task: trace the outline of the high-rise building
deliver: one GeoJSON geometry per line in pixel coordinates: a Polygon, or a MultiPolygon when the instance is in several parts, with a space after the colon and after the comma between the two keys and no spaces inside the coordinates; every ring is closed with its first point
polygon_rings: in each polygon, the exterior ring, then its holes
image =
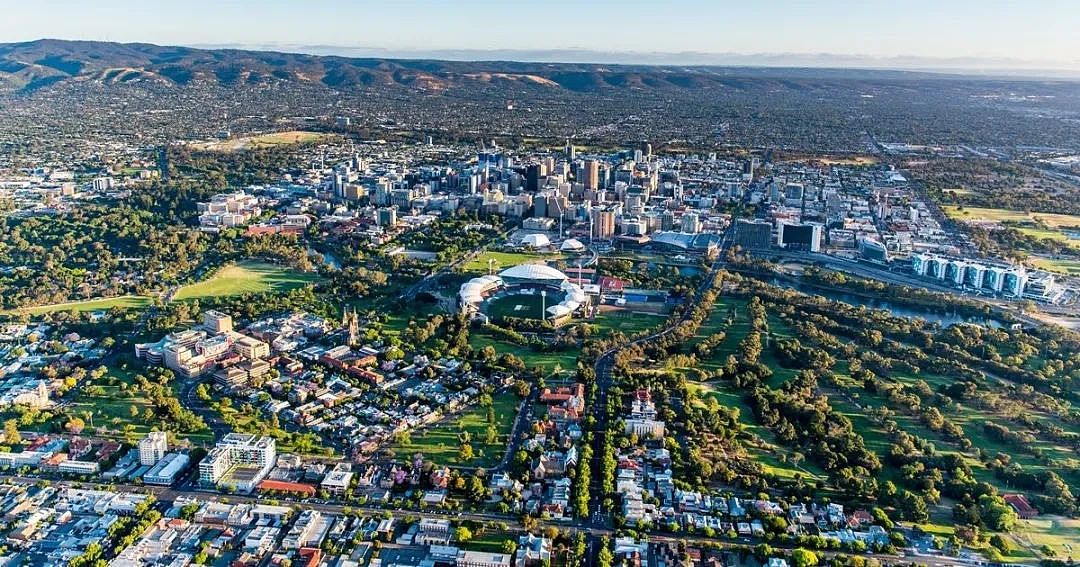
{"type": "Polygon", "coordinates": [[[209,332],[215,334],[225,333],[233,330],[233,321],[230,315],[214,310],[209,310],[204,312],[203,317],[203,326],[209,332]]]}
{"type": "Polygon", "coordinates": [[[821,225],[809,223],[794,223],[780,222],[777,241],[780,246],[788,249],[813,252],[820,252],[823,235],[823,229],[821,225]]]}
{"type": "Polygon", "coordinates": [[[582,180],[583,186],[587,189],[595,190],[599,188],[600,179],[599,176],[599,161],[592,159],[585,160],[582,170],[582,180]]]}
{"type": "Polygon", "coordinates": [[[734,243],[745,249],[766,249],[770,247],[772,243],[772,224],[766,221],[742,219],[738,219],[735,224],[734,237],[734,243]]]}
{"type": "Polygon", "coordinates": [[[698,213],[688,212],[682,216],[681,225],[681,232],[686,233],[695,234],[701,232],[702,223],[698,213]]]}
{"type": "Polygon", "coordinates": [[[164,457],[168,450],[168,446],[167,433],[160,431],[151,431],[148,436],[139,441],[138,446],[140,464],[144,466],[153,466],[164,457]]]}
{"type": "Polygon", "coordinates": [[[670,211],[664,211],[661,216],[661,220],[660,225],[662,231],[670,231],[674,230],[675,218],[674,213],[670,211]]]}
{"type": "Polygon", "coordinates": [[[233,485],[240,491],[249,492],[263,479],[275,465],[276,453],[276,441],[271,437],[237,433],[228,433],[199,463],[199,481],[205,486],[214,486],[224,482],[233,485]],[[243,475],[232,476],[236,469],[245,469],[243,475]]]}
{"type": "Polygon", "coordinates": [[[377,211],[376,221],[379,226],[392,227],[396,226],[397,222],[397,212],[395,208],[391,208],[382,208],[377,211]]]}
{"type": "Polygon", "coordinates": [[[526,177],[525,191],[534,193],[539,190],[542,165],[540,164],[531,164],[526,168],[526,172],[525,179],[526,177]]]}
{"type": "Polygon", "coordinates": [[[615,234],[615,213],[611,211],[593,209],[592,214],[592,224],[593,222],[592,234],[593,238],[603,240],[611,239],[615,234]]]}

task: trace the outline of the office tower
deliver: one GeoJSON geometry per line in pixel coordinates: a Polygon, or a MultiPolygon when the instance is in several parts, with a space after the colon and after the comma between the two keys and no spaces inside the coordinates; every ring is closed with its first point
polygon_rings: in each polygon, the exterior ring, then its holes
{"type": "Polygon", "coordinates": [[[688,212],[682,216],[681,231],[684,233],[688,233],[695,234],[700,232],[702,228],[702,224],[698,213],[688,212]]]}
{"type": "Polygon", "coordinates": [[[203,313],[203,326],[209,333],[218,334],[228,332],[233,330],[233,322],[230,315],[214,310],[209,310],[203,313]]]}
{"type": "Polygon", "coordinates": [[[139,460],[140,464],[144,466],[153,466],[164,457],[168,450],[167,433],[160,431],[151,431],[146,438],[140,440],[138,444],[139,460]]]}
{"type": "Polygon", "coordinates": [[[675,218],[674,213],[670,211],[664,211],[661,216],[661,231],[670,231],[674,230],[675,218]]]}
{"type": "Polygon", "coordinates": [[[820,251],[823,234],[822,225],[807,223],[794,223],[780,222],[778,233],[778,244],[782,247],[793,250],[816,252],[820,251]]]}
{"type": "Polygon", "coordinates": [[[593,209],[592,214],[592,221],[593,225],[592,234],[593,238],[602,240],[611,239],[615,233],[615,213],[611,211],[606,211],[597,209],[593,209]]]}
{"type": "Polygon", "coordinates": [[[772,224],[767,221],[740,219],[735,223],[734,243],[745,249],[766,249],[770,247],[772,242],[772,224]]]}
{"type": "Polygon", "coordinates": [[[379,226],[388,227],[394,227],[397,223],[397,211],[393,208],[388,207],[386,208],[382,208],[377,211],[376,221],[379,226]]]}
{"type": "Polygon", "coordinates": [[[539,190],[542,165],[538,164],[530,164],[526,170],[526,179],[525,190],[528,192],[536,192],[539,190]]]}
{"type": "Polygon", "coordinates": [[[594,190],[599,188],[600,180],[599,162],[593,159],[589,159],[584,162],[582,170],[582,182],[585,188],[588,189],[594,190]]]}

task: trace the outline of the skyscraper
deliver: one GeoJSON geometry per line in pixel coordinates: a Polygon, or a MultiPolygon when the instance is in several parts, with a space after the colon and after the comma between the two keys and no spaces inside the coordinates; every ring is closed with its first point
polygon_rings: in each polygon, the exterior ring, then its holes
{"type": "Polygon", "coordinates": [[[611,239],[615,233],[615,212],[593,209],[592,214],[593,229],[592,234],[593,238],[604,240],[611,239]]]}
{"type": "Polygon", "coordinates": [[[584,162],[582,170],[582,182],[585,188],[594,190],[599,187],[599,162],[593,159],[589,159],[584,162]]]}

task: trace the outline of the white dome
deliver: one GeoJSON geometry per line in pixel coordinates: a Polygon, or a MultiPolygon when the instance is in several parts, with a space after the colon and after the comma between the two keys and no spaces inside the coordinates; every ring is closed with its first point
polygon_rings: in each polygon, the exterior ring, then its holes
{"type": "Polygon", "coordinates": [[[522,239],[522,244],[530,247],[537,248],[549,246],[551,243],[549,238],[543,234],[529,234],[522,239]]]}
{"type": "Polygon", "coordinates": [[[576,239],[571,238],[564,241],[561,246],[561,251],[582,251],[586,248],[583,243],[576,239]]]}
{"type": "Polygon", "coordinates": [[[562,272],[544,264],[523,264],[506,269],[499,274],[503,279],[520,280],[545,281],[550,281],[554,282],[567,280],[569,278],[562,272]]]}

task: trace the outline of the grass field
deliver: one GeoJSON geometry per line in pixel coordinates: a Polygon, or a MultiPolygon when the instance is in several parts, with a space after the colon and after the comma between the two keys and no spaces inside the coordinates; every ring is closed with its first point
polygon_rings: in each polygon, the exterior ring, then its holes
{"type": "Polygon", "coordinates": [[[249,261],[223,267],[209,279],[182,287],[175,296],[174,300],[186,300],[228,296],[246,293],[259,293],[271,291],[287,291],[301,287],[318,279],[317,274],[296,272],[286,268],[263,262],[249,261]]]}
{"type": "Polygon", "coordinates": [[[134,296],[130,295],[110,298],[100,298],[83,301],[62,303],[19,309],[13,311],[28,313],[32,315],[41,315],[47,313],[65,311],[72,311],[83,312],[108,310],[114,307],[127,308],[141,308],[150,304],[150,298],[145,296],[134,296]]]}
{"type": "Polygon", "coordinates": [[[470,345],[475,349],[479,349],[489,345],[495,348],[499,354],[508,353],[518,356],[524,363],[527,368],[540,367],[551,372],[557,364],[563,371],[574,369],[577,361],[577,351],[573,350],[557,352],[535,352],[528,348],[505,342],[486,334],[482,334],[482,330],[476,329],[470,335],[470,345]]]}
{"type": "Polygon", "coordinates": [[[492,444],[485,443],[487,407],[474,406],[455,416],[424,429],[412,432],[409,444],[396,444],[392,448],[398,456],[407,457],[419,452],[427,459],[438,465],[464,465],[480,467],[490,467],[501,462],[516,413],[519,398],[507,392],[493,396],[493,406],[495,414],[495,426],[498,433],[498,440],[492,444]],[[458,461],[459,436],[464,430],[471,434],[475,457],[471,462],[463,463],[458,461]]]}
{"type": "Polygon", "coordinates": [[[661,326],[667,320],[667,315],[654,313],[634,311],[629,309],[604,309],[599,312],[594,319],[587,321],[595,326],[600,335],[605,335],[613,330],[617,330],[629,336],[647,330],[661,326]]]}
{"type": "MultiPolygon", "coordinates": [[[[1072,275],[1080,275],[1080,261],[1064,259],[1053,259],[1045,258],[1031,257],[1027,260],[1034,268],[1072,275]]],[[[1078,241],[1078,246],[1080,246],[1080,241],[1078,241]]]]}
{"type": "Polygon", "coordinates": [[[1053,549],[1056,553],[1058,558],[1076,558],[1080,552],[1080,520],[1054,517],[1041,517],[1037,519],[1021,520],[1013,531],[1013,538],[1020,546],[1036,550],[1045,545],[1053,549]]]}
{"type": "MultiPolygon", "coordinates": [[[[512,294],[499,297],[488,301],[486,306],[487,314],[495,320],[499,320],[506,317],[537,319],[542,319],[545,299],[538,294],[512,294]]],[[[557,305],[562,299],[561,294],[549,293],[546,299],[546,306],[557,305]]]]}
{"type": "Polygon", "coordinates": [[[537,263],[547,260],[553,260],[561,258],[560,254],[541,254],[535,253],[486,251],[462,266],[462,271],[466,273],[487,274],[489,269],[489,260],[493,260],[490,266],[495,273],[520,264],[529,263],[537,263]]]}
{"type": "Polygon", "coordinates": [[[1014,211],[1015,210],[969,207],[961,207],[953,205],[947,205],[942,207],[945,213],[950,217],[956,220],[972,222],[979,221],[1002,222],[1010,221],[1015,222],[1040,222],[1051,228],[1075,227],[1080,226],[1080,216],[1066,214],[1014,211]]]}
{"type": "MultiPolygon", "coordinates": [[[[258,293],[272,291],[287,291],[298,288],[318,280],[318,274],[296,272],[287,268],[263,262],[247,261],[223,267],[209,279],[181,287],[173,299],[178,300],[202,299],[235,295],[246,293],[258,293]]],[[[147,307],[152,301],[149,296],[129,295],[111,298],[101,298],[31,307],[7,311],[7,313],[25,312],[31,315],[40,315],[53,312],[74,311],[83,312],[107,310],[116,307],[131,309],[147,307]]]]}
{"type": "Polygon", "coordinates": [[[233,139],[195,144],[196,149],[207,151],[232,152],[250,149],[323,141],[335,138],[335,135],[325,133],[295,130],[239,137],[233,139]]]}

